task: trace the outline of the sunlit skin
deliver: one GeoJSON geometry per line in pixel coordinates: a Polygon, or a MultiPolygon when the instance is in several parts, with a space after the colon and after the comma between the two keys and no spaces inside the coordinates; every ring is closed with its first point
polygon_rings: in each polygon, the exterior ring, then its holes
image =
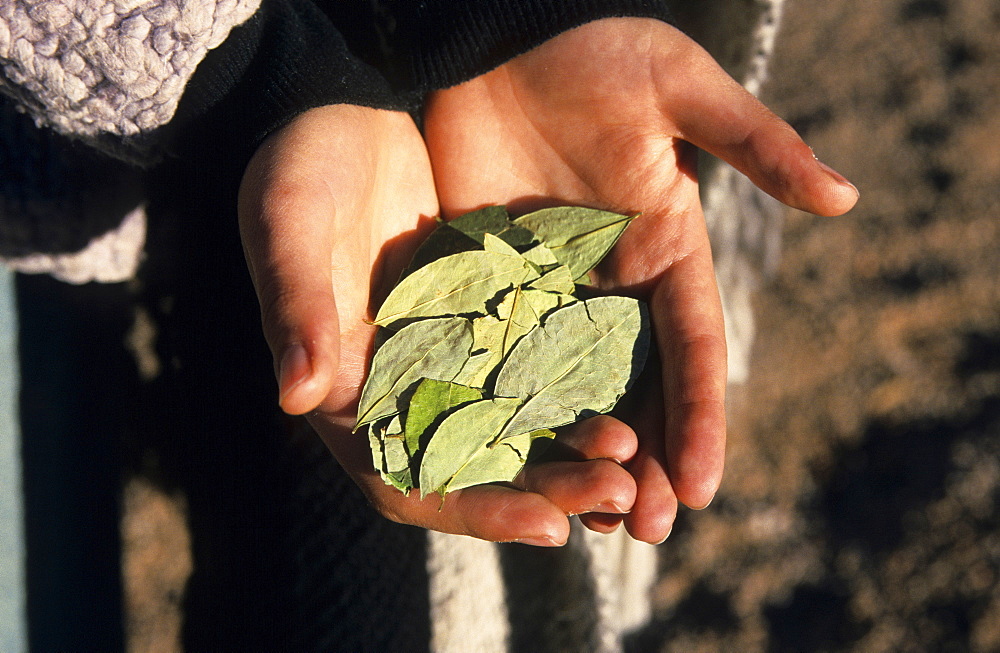
{"type": "Polygon", "coordinates": [[[781,202],[821,215],[838,215],[852,208],[857,190],[820,164],[794,131],[730,79],[702,49],[669,25],[650,19],[606,19],[572,30],[470,82],[430,95],[423,137],[406,114],[340,105],[310,110],[268,139],[247,167],[240,198],[240,222],[248,264],[261,302],[263,330],[274,354],[282,409],[306,416],[335,456],[383,515],[395,521],[492,540],[559,546],[569,535],[568,515],[578,514],[591,529],[607,533],[623,524],[635,539],[658,543],[670,533],[679,501],[695,509],[708,505],[720,485],[724,458],[726,361],[722,317],[693,164],[696,145],[728,161],[781,202]],[[660,356],[615,417],[599,416],[576,425],[560,436],[562,459],[533,464],[510,486],[481,486],[423,500],[385,485],[373,468],[366,438],[350,434],[375,332],[367,322],[420,240],[433,228],[432,216],[454,217],[470,209],[497,202],[517,211],[553,204],[577,204],[625,212],[642,211],[595,276],[600,287],[647,300],[660,356]]]}

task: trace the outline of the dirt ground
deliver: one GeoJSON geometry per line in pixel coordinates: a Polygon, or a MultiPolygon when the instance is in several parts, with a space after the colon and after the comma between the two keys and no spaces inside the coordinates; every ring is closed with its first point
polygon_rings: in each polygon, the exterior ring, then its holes
{"type": "Polygon", "coordinates": [[[797,128],[821,158],[857,183],[863,199],[846,218],[822,219],[789,210],[785,217],[781,264],[755,297],[759,330],[748,383],[732,395],[727,477],[715,502],[705,512],[685,512],[662,552],[662,578],[656,590],[656,623],[631,644],[638,651],[1000,651],[1000,274],[1000,111],[1000,2],[993,0],[838,0],[790,3],[764,100],[797,128]]]}

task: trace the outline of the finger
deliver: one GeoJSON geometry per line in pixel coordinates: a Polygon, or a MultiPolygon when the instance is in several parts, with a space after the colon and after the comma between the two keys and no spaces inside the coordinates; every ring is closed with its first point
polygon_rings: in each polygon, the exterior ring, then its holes
{"type": "Polygon", "coordinates": [[[707,242],[666,270],[654,289],[651,306],[655,337],[662,360],[665,426],[665,458],[671,486],[678,499],[692,508],[703,508],[710,503],[721,482],[725,453],[725,394],[727,379],[727,356],[721,304],[714,278],[710,249],[707,242]]]}
{"type": "Polygon", "coordinates": [[[495,542],[518,542],[540,546],[561,546],[568,540],[569,524],[564,511],[539,494],[497,485],[483,485],[463,489],[447,494],[443,499],[435,494],[420,499],[416,490],[405,496],[394,488],[387,487],[379,478],[362,486],[381,514],[398,523],[410,524],[436,531],[464,535],[495,542]]]}
{"type": "Polygon", "coordinates": [[[636,486],[634,479],[623,467],[613,461],[600,459],[580,462],[557,462],[527,465],[515,483],[524,490],[542,495],[567,515],[596,512],[623,514],[630,510],[635,500],[636,486]]]}
{"type": "Polygon", "coordinates": [[[824,216],[840,215],[851,209],[858,200],[858,190],[842,176],[820,162],[791,126],[774,114],[733,79],[699,46],[689,41],[690,57],[698,74],[677,75],[671,70],[658,78],[663,113],[677,128],[682,138],[728,162],[747,176],[760,188],[790,206],[824,216]]]}
{"type": "Polygon", "coordinates": [[[624,515],[620,515],[594,512],[579,515],[579,519],[582,525],[592,531],[604,534],[609,534],[614,532],[620,527],[624,520],[624,515]]]}
{"type": "Polygon", "coordinates": [[[544,461],[559,460],[581,461],[595,459],[609,459],[619,463],[626,462],[634,456],[638,446],[638,441],[635,433],[627,424],[607,415],[598,415],[561,429],[558,435],[545,450],[540,460],[544,461]]]}
{"type": "MultiPolygon", "coordinates": [[[[569,523],[564,511],[539,494],[493,485],[485,485],[462,489],[446,495],[440,509],[430,517],[427,527],[436,530],[467,535],[481,539],[500,542],[518,542],[540,546],[562,546],[567,541],[569,534],[569,523]]],[[[433,499],[430,505],[437,503],[436,497],[427,497],[433,499]]]]}
{"type": "Polygon", "coordinates": [[[636,482],[638,490],[630,513],[624,516],[624,524],[630,535],[637,540],[657,545],[670,535],[677,514],[678,502],[672,488],[663,457],[648,450],[640,449],[628,468],[636,482]]]}
{"type": "Polygon", "coordinates": [[[337,369],[339,357],[339,329],[337,308],[331,288],[331,228],[330,203],[322,190],[284,177],[280,167],[289,163],[281,143],[269,142],[262,147],[248,167],[240,193],[240,229],[247,261],[260,304],[263,331],[274,357],[279,386],[279,403],[288,413],[301,414],[315,408],[327,394],[337,369]]]}
{"type": "Polygon", "coordinates": [[[635,480],[637,487],[636,499],[629,514],[624,517],[624,524],[629,534],[637,540],[654,544],[662,542],[671,532],[678,508],[678,502],[669,478],[665,453],[663,417],[663,395],[660,390],[659,369],[651,369],[638,380],[632,396],[626,395],[626,404],[621,407],[636,416],[635,428],[639,441],[639,448],[626,467],[635,480]]]}

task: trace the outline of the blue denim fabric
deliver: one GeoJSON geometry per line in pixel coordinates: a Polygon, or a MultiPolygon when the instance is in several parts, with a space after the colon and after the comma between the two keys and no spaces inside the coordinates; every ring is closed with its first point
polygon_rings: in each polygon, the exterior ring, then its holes
{"type": "Polygon", "coordinates": [[[25,604],[24,539],[20,444],[20,431],[17,415],[17,401],[19,388],[17,346],[17,320],[14,293],[13,273],[0,264],[0,651],[23,651],[27,649],[26,638],[25,604]]]}

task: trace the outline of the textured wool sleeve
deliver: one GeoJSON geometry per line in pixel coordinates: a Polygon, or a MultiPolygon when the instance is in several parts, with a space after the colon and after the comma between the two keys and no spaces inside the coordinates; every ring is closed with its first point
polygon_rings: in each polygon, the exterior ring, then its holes
{"type": "Polygon", "coordinates": [[[397,106],[386,84],[376,71],[353,56],[329,19],[308,0],[113,0],[16,0],[0,5],[0,88],[37,123],[136,164],[149,165],[164,154],[191,147],[198,137],[239,149],[233,155],[244,160],[266,134],[308,108],[325,104],[352,103],[388,108],[397,106]]]}
{"type": "Polygon", "coordinates": [[[257,10],[260,0],[198,1],[156,0],[149,2],[74,0],[11,0],[0,5],[0,64],[6,89],[38,122],[70,136],[92,137],[102,133],[129,137],[159,127],[171,120],[184,87],[209,49],[219,46],[235,26],[245,21],[257,10]]]}

